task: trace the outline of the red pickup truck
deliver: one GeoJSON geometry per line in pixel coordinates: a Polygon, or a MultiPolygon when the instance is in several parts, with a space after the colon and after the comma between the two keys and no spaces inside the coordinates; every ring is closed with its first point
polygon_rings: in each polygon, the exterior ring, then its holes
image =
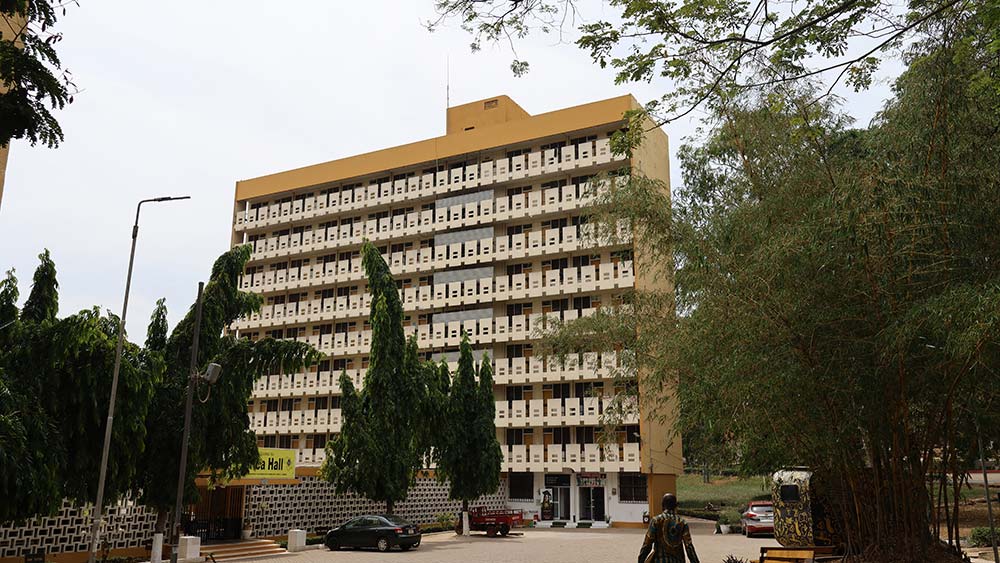
{"type": "MultiPolygon", "coordinates": [[[[500,536],[507,536],[512,528],[519,527],[523,524],[523,511],[519,510],[497,509],[488,509],[484,507],[472,507],[469,512],[470,531],[485,531],[487,536],[495,537],[499,531],[500,536]]],[[[460,534],[464,531],[460,513],[456,526],[456,533],[460,534]]]]}

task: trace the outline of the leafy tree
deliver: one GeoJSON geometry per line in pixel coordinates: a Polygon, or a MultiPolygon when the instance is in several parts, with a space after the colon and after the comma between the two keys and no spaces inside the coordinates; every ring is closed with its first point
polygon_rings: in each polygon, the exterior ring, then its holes
{"type": "Polygon", "coordinates": [[[733,97],[714,104],[711,126],[699,141],[680,150],[685,182],[671,206],[665,190],[638,176],[600,195],[592,217],[599,225],[630,221],[637,243],[659,259],[645,265],[675,271],[676,296],[638,292],[616,309],[558,328],[548,344],[556,351],[587,345],[599,349],[632,348],[634,370],[649,375],[642,382],[663,400],[679,402],[681,432],[696,431],[727,449],[744,472],[757,474],[785,465],[808,465],[827,483],[835,519],[852,545],[877,560],[924,561],[935,548],[930,523],[956,545],[960,474],[975,461],[975,426],[996,440],[1000,357],[1000,270],[992,257],[1000,246],[1000,154],[994,149],[1000,115],[995,49],[981,39],[996,31],[989,19],[965,15],[948,22],[946,35],[932,35],[909,50],[908,68],[895,83],[894,95],[868,129],[854,129],[832,99],[817,102],[817,88],[772,88],[766,95],[733,97]]]}
{"type": "Polygon", "coordinates": [[[421,468],[426,452],[418,425],[423,424],[418,418],[427,395],[426,369],[418,362],[415,339],[407,345],[402,326],[402,306],[395,281],[383,257],[369,241],[362,248],[363,261],[371,297],[371,318],[372,334],[369,365],[362,390],[357,393],[345,373],[340,377],[343,426],[340,433],[327,446],[327,456],[320,473],[341,494],[350,491],[370,499],[386,501],[386,512],[392,515],[396,501],[405,499],[416,472],[421,468]]]}
{"type": "Polygon", "coordinates": [[[450,370],[446,361],[442,359],[437,368],[437,373],[438,389],[446,396],[450,394],[451,380],[450,370]]]}
{"type": "Polygon", "coordinates": [[[0,493],[3,499],[0,503],[0,522],[17,521],[39,514],[51,514],[58,508],[62,498],[59,484],[61,461],[58,450],[52,448],[54,432],[38,401],[17,392],[16,383],[9,378],[4,370],[0,367],[0,493]]]}
{"type": "MultiPolygon", "coordinates": [[[[447,408],[450,383],[450,377],[447,362],[443,361],[437,365],[430,361],[421,361],[416,368],[420,374],[424,396],[420,402],[418,420],[416,425],[417,437],[417,450],[424,453],[423,467],[433,467],[438,465],[449,420],[447,408]]],[[[418,349],[415,335],[411,335],[407,342],[407,358],[417,359],[418,349]]]]}
{"type": "MultiPolygon", "coordinates": [[[[201,397],[193,410],[186,476],[185,502],[197,501],[195,476],[207,470],[212,480],[224,481],[244,476],[259,460],[255,434],[251,429],[246,407],[256,379],[276,366],[286,371],[297,370],[317,359],[318,353],[309,345],[295,341],[267,339],[253,342],[223,332],[235,319],[260,309],[260,296],[239,290],[238,281],[250,257],[250,246],[241,246],[224,253],[214,263],[209,281],[204,288],[197,365],[201,372],[208,363],[219,363],[223,374],[209,390],[200,390],[208,397],[201,397]]],[[[165,371],[155,390],[154,406],[145,424],[149,447],[139,480],[142,492],[140,500],[159,512],[157,526],[161,531],[175,502],[186,392],[190,371],[190,356],[194,333],[194,305],[164,341],[166,309],[161,300],[154,312],[147,334],[147,352],[162,358],[165,371]]]]}
{"type": "MultiPolygon", "coordinates": [[[[19,469],[4,472],[1,480],[4,494],[0,506],[0,520],[19,519],[55,511],[64,497],[85,505],[95,497],[101,450],[93,445],[102,443],[120,320],[111,315],[104,316],[95,308],[58,320],[58,295],[55,265],[46,251],[39,256],[41,262],[35,273],[33,286],[22,311],[16,311],[17,286],[11,271],[0,290],[0,309],[11,324],[0,330],[4,345],[0,351],[1,388],[0,415],[3,419],[0,435],[1,464],[19,469]]],[[[105,492],[111,501],[133,488],[138,462],[145,446],[144,420],[151,398],[150,365],[140,349],[128,342],[124,347],[115,422],[105,492]]]]}
{"type": "MultiPolygon", "coordinates": [[[[17,307],[17,302],[19,297],[19,293],[15,271],[12,269],[7,271],[3,280],[0,280],[0,329],[11,325],[19,317],[19,311],[17,307]]],[[[0,332],[0,343],[3,343],[2,336],[4,333],[0,332]]]]}
{"type": "Polygon", "coordinates": [[[0,5],[0,147],[7,146],[11,139],[28,139],[32,144],[41,143],[51,148],[57,146],[63,139],[63,131],[49,109],[61,109],[73,100],[72,91],[75,87],[68,72],[63,70],[54,46],[62,39],[62,35],[51,31],[60,13],[64,14],[66,4],[49,0],[1,0],[0,5]]]}
{"type": "Polygon", "coordinates": [[[19,520],[35,514],[46,514],[54,511],[61,500],[58,474],[61,463],[58,451],[50,448],[54,429],[50,427],[49,420],[36,399],[19,392],[18,382],[13,380],[4,369],[10,352],[18,342],[16,324],[19,314],[17,304],[19,292],[14,271],[9,270],[0,285],[0,494],[4,500],[0,504],[0,521],[19,520]]]}
{"type": "MultiPolygon", "coordinates": [[[[574,31],[567,28],[580,22],[576,44],[589,53],[596,64],[613,67],[617,83],[665,79],[669,85],[662,97],[646,106],[664,122],[672,121],[711,101],[784,83],[821,76],[833,77],[829,88],[842,80],[855,89],[868,88],[884,56],[914,40],[931,27],[978,11],[996,20],[996,11],[991,2],[951,0],[900,3],[883,0],[805,0],[792,6],[761,0],[684,0],[680,2],[660,2],[648,0],[607,0],[597,3],[601,11],[596,17],[576,0],[436,0],[437,17],[426,25],[432,30],[454,19],[473,36],[472,51],[478,51],[484,42],[505,42],[511,44],[533,32],[558,33],[561,39],[574,31]]],[[[528,62],[516,58],[511,67],[517,76],[528,71],[528,62]]]]}
{"type": "Polygon", "coordinates": [[[475,426],[480,434],[479,441],[479,456],[481,473],[478,480],[480,485],[481,495],[494,493],[498,490],[503,456],[497,436],[495,423],[496,407],[496,400],[494,394],[494,380],[491,360],[488,353],[484,353],[479,370],[479,415],[475,426]]]}
{"type": "Polygon", "coordinates": [[[58,283],[56,279],[56,269],[47,249],[39,256],[40,264],[34,273],[32,289],[24,305],[21,317],[25,322],[40,323],[54,320],[58,312],[58,283]]]}
{"type": "MultiPolygon", "coordinates": [[[[496,491],[499,485],[501,456],[496,434],[492,371],[488,356],[484,355],[482,366],[479,370],[480,380],[476,381],[476,370],[467,334],[463,330],[457,371],[448,396],[447,407],[447,423],[442,434],[444,438],[438,462],[438,478],[450,481],[449,498],[462,501],[463,520],[469,508],[469,502],[496,491]]],[[[468,530],[467,521],[463,521],[463,529],[468,530]]]]}
{"type": "Polygon", "coordinates": [[[147,329],[147,337],[145,343],[145,349],[152,352],[158,352],[162,354],[166,348],[168,332],[167,310],[164,298],[157,300],[153,313],[151,315],[150,323],[147,329]]]}

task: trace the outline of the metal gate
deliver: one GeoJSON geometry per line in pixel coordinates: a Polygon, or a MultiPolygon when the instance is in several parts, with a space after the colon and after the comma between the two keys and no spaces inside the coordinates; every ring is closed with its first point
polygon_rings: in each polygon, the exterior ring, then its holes
{"type": "Polygon", "coordinates": [[[241,486],[218,487],[211,489],[207,487],[198,486],[199,502],[190,508],[193,518],[185,525],[185,532],[189,535],[198,536],[204,542],[240,539],[242,530],[242,520],[245,488],[241,486]]]}

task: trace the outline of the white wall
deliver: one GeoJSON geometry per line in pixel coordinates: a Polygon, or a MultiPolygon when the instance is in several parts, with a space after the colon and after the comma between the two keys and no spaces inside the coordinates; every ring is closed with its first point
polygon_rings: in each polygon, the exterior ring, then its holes
{"type": "Polygon", "coordinates": [[[609,473],[607,476],[607,490],[606,488],[608,513],[612,522],[643,522],[643,513],[648,510],[648,502],[629,502],[623,503],[619,501],[621,490],[618,482],[619,478],[618,473],[609,473]],[[611,489],[614,489],[615,494],[611,495],[611,489]]]}
{"type": "Polygon", "coordinates": [[[540,521],[541,515],[541,491],[544,485],[544,474],[536,472],[534,475],[534,487],[533,492],[534,496],[534,500],[528,502],[508,500],[508,506],[512,509],[524,511],[524,516],[525,520],[535,519],[536,515],[540,521]]]}

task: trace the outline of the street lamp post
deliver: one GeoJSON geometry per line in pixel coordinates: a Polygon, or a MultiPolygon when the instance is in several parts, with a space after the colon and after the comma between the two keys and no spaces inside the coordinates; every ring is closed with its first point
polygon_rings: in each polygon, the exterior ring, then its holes
{"type": "Polygon", "coordinates": [[[190,196],[169,196],[143,200],[137,204],[135,220],[132,231],[131,247],[123,303],[118,333],[110,399],[109,403],[101,461],[97,497],[94,512],[92,518],[92,534],[90,551],[88,559],[89,563],[95,562],[101,524],[103,520],[103,505],[107,466],[112,433],[112,427],[125,330],[127,310],[137,239],[139,214],[143,203],[171,201],[189,199],[190,196]]]}

